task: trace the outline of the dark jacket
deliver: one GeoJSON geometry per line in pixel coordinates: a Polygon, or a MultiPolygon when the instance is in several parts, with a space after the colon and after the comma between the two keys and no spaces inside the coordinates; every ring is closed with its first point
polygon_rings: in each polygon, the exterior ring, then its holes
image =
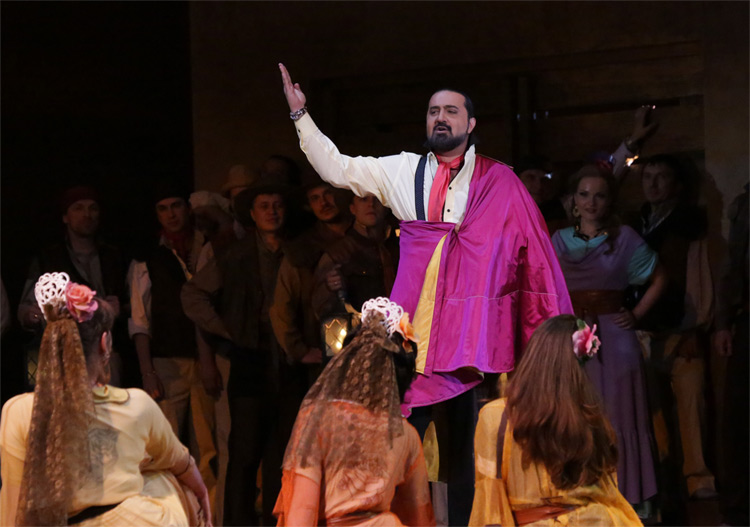
{"type": "Polygon", "coordinates": [[[340,240],[342,236],[319,222],[285,247],[285,255],[279,271],[271,313],[271,321],[276,338],[291,362],[298,362],[307,352],[310,347],[321,347],[319,322],[312,308],[312,293],[314,282],[314,271],[325,249],[340,240]]]}
{"type": "Polygon", "coordinates": [[[383,241],[372,240],[362,235],[351,227],[345,237],[331,246],[321,259],[316,270],[312,301],[315,312],[321,319],[340,308],[337,294],[329,290],[326,283],[326,274],[336,265],[340,266],[339,270],[344,280],[344,295],[347,302],[358,312],[365,301],[380,296],[389,296],[395,280],[399,257],[398,238],[392,234],[383,241]]]}
{"type": "Polygon", "coordinates": [[[184,272],[180,263],[171,250],[161,244],[154,250],[147,263],[151,285],[151,353],[153,357],[182,357],[197,358],[197,348],[194,323],[184,314],[180,297],[182,287],[186,280],[184,272]]]}
{"type": "MultiPolygon", "coordinates": [[[[704,210],[696,206],[683,203],[678,204],[666,218],[654,228],[649,230],[648,221],[651,210],[650,204],[646,203],[641,210],[641,222],[634,227],[650,247],[659,254],[659,261],[666,271],[668,282],[665,292],[639,323],[639,328],[652,331],[667,331],[678,328],[685,314],[684,308],[687,273],[687,254],[691,243],[706,235],[707,218],[704,210]]],[[[641,296],[647,286],[641,286],[641,296]]]]}
{"type": "MultiPolygon", "coordinates": [[[[126,290],[126,282],[127,264],[121,252],[117,247],[104,243],[97,243],[97,249],[105,291],[97,291],[98,296],[117,296],[122,305],[127,299],[126,290]]],[[[42,250],[39,255],[40,274],[51,272],[66,272],[72,281],[96,289],[79,272],[71,260],[67,242],[61,242],[48,247],[42,250]]]]}

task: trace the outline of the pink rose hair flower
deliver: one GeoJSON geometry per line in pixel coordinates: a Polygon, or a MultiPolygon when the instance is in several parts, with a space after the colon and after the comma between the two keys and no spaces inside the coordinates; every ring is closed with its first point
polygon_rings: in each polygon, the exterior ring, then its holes
{"type": "Polygon", "coordinates": [[[96,291],[93,291],[85,285],[69,282],[65,289],[66,307],[71,316],[80,323],[90,320],[98,308],[98,303],[94,298],[96,291]]]}
{"type": "Polygon", "coordinates": [[[578,360],[582,363],[593,357],[597,352],[601,344],[599,338],[595,335],[597,327],[595,323],[591,329],[583,320],[578,319],[577,324],[578,330],[572,334],[573,350],[578,360]]]}

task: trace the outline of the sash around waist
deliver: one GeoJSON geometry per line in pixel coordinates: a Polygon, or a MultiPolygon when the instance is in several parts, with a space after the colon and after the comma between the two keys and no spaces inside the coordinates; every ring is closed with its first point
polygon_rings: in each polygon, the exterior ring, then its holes
{"type": "Polygon", "coordinates": [[[87,508],[68,518],[67,525],[74,525],[95,517],[100,516],[119,506],[121,502],[112,504],[93,506],[87,508]]]}
{"type": "Polygon", "coordinates": [[[557,504],[552,503],[530,508],[513,510],[513,514],[517,524],[519,527],[547,519],[553,519],[563,514],[567,514],[579,507],[577,505],[557,504]]]}
{"type": "Polygon", "coordinates": [[[326,518],[317,524],[320,526],[345,527],[356,526],[387,511],[356,511],[338,517],[326,518]]]}
{"type": "Polygon", "coordinates": [[[618,312],[623,305],[624,295],[622,291],[616,290],[581,290],[577,291],[570,291],[569,293],[575,314],[580,318],[589,315],[593,316],[618,312]]]}

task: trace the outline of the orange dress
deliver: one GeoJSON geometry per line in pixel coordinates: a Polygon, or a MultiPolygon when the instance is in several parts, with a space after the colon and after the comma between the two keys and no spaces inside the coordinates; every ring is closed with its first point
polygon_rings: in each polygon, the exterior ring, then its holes
{"type": "MultiPolygon", "coordinates": [[[[284,470],[281,490],[274,513],[278,516],[278,526],[290,525],[290,514],[303,508],[309,512],[303,522],[310,525],[369,526],[398,526],[402,525],[425,526],[436,525],[431,503],[425,462],[419,437],[415,429],[404,418],[403,423],[403,434],[393,438],[391,447],[384,453],[387,470],[379,475],[373,474],[364,467],[354,470],[335,468],[326,463],[327,453],[340,446],[335,430],[325,426],[318,430],[316,438],[323,462],[304,467],[299,465],[284,470]]],[[[358,404],[344,401],[331,402],[332,410],[341,416],[341,422],[346,422],[349,417],[356,414],[358,418],[380,419],[358,404]]],[[[294,443],[299,440],[298,434],[293,433],[290,443],[294,449],[294,443]]],[[[298,415],[298,421],[307,419],[304,411],[298,415]]],[[[388,427],[387,420],[373,425],[388,427]]],[[[297,515],[293,526],[301,525],[297,515]]]]}

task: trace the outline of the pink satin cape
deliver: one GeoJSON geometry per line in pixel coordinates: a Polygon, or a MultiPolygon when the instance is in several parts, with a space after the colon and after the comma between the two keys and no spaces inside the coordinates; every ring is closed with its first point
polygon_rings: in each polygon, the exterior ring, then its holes
{"type": "Polygon", "coordinates": [[[524,186],[509,167],[489,158],[477,156],[469,191],[466,213],[458,229],[454,223],[418,221],[401,222],[401,259],[391,298],[413,316],[420,341],[419,374],[408,392],[402,410],[408,416],[412,407],[426,406],[455,397],[480,383],[483,373],[497,373],[511,371],[534,330],[546,319],[572,310],[565,282],[542,215],[524,186]]]}

